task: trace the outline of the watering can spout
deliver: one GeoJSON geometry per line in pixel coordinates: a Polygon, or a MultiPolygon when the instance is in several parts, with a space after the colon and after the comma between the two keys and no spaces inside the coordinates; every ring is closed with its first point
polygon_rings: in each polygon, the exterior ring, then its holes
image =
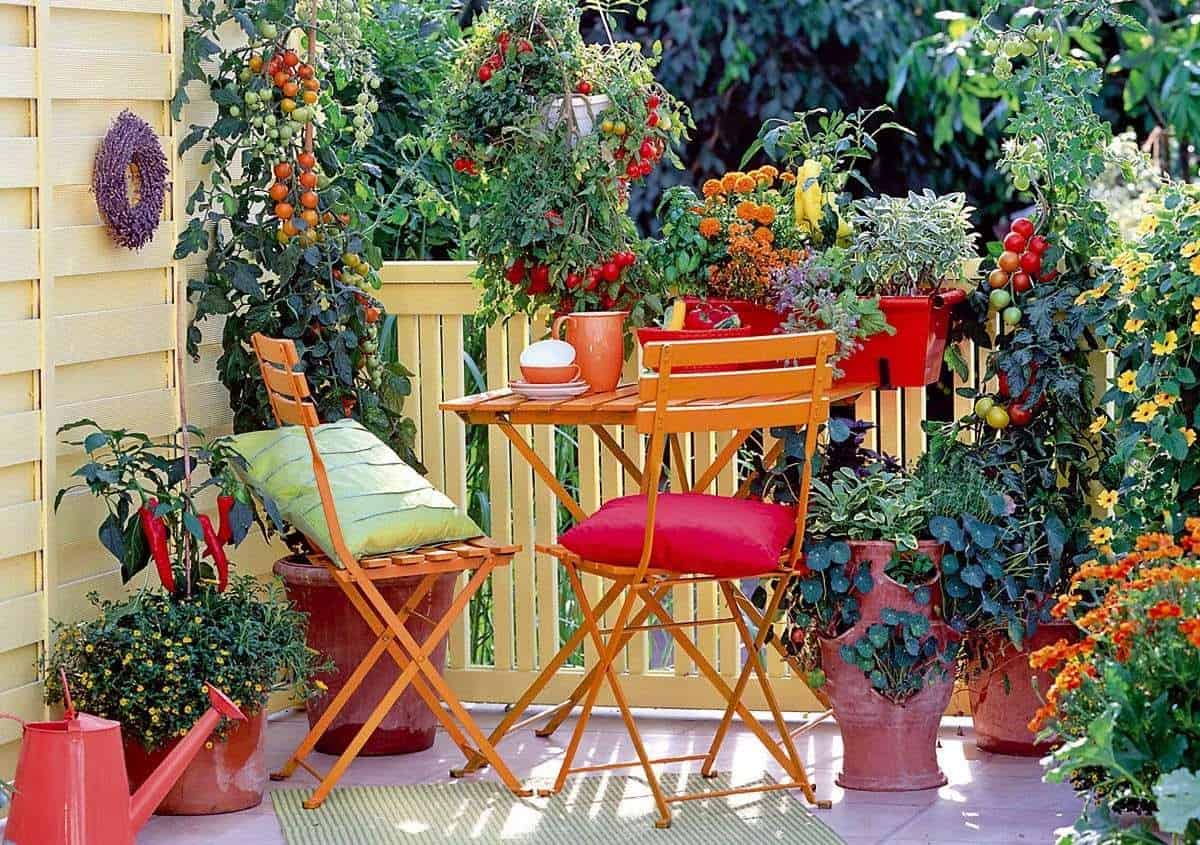
{"type": "Polygon", "coordinates": [[[206,684],[211,705],[169,755],[133,795],[130,812],[132,830],[139,831],[218,725],[222,717],[238,721],[245,721],[247,716],[223,693],[210,684],[206,684]]]}

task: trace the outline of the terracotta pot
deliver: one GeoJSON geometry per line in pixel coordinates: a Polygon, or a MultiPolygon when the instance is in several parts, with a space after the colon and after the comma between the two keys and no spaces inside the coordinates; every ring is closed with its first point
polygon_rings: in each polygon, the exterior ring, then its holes
{"type": "Polygon", "coordinates": [[[839,653],[840,646],[854,642],[866,631],[862,623],[837,638],[821,641],[822,666],[827,678],[826,690],[843,740],[843,762],[836,783],[844,788],[871,791],[909,791],[935,788],[946,784],[947,778],[939,768],[936,755],[937,730],[954,688],[953,676],[926,688],[902,704],[895,704],[876,693],[866,676],[857,666],[847,663],[839,653]]]}
{"type": "Polygon", "coordinates": [[[1079,630],[1071,622],[1056,621],[1039,625],[1033,636],[1026,640],[1023,648],[1019,649],[1004,635],[996,632],[983,643],[984,655],[972,662],[969,690],[977,747],[992,753],[1016,756],[1041,757],[1057,746],[1055,742],[1036,742],[1035,734],[1028,729],[1028,722],[1033,718],[1053,680],[1053,675],[1043,670],[1035,672],[1029,665],[1028,659],[1031,652],[1062,639],[1072,642],[1079,640],[1079,630]]]}
{"type": "Polygon", "coordinates": [[[612,391],[619,382],[624,362],[624,332],[623,325],[628,313],[624,311],[576,312],[558,317],[553,324],[551,337],[559,339],[562,328],[566,327],[566,341],[576,349],[576,362],[579,366],[583,380],[589,384],[591,393],[612,391]]]}
{"type": "MultiPolygon", "coordinates": [[[[308,702],[307,715],[311,727],[316,722],[377,639],[325,568],[287,558],[277,561],[273,571],[283,579],[289,599],[308,616],[307,645],[336,663],[336,671],[318,676],[329,687],[325,694],[308,702]]],[[[361,756],[422,752],[433,745],[438,722],[418,693],[411,686],[402,694],[360,751],[361,756]]],[[[341,711],[315,748],[323,754],[341,755],[400,673],[396,663],[386,654],[374,666],[356,693],[341,711]]],[[[453,597],[456,573],[441,575],[434,587],[416,608],[417,614],[411,615],[405,626],[419,644],[426,641],[436,621],[446,614],[453,597]]],[[[393,608],[403,606],[420,583],[421,577],[404,577],[374,581],[393,608]]],[[[445,638],[431,653],[430,660],[439,669],[445,665],[445,638]]]]}
{"type": "MultiPolygon", "coordinates": [[[[235,725],[225,738],[201,749],[155,810],[157,815],[212,815],[240,811],[258,806],[262,801],[268,777],[264,754],[266,710],[261,709],[245,722],[235,725]]],[[[148,753],[138,740],[124,738],[125,759],[131,789],[136,790],[158,767],[178,743],[174,742],[148,753]]]]}
{"type": "Polygon", "coordinates": [[[923,605],[916,601],[910,589],[897,582],[884,572],[892,558],[895,548],[894,543],[879,541],[849,541],[851,559],[848,568],[848,573],[852,579],[858,567],[864,565],[868,566],[874,583],[872,590],[865,594],[858,594],[861,612],[861,624],[868,624],[879,621],[882,609],[886,607],[934,618],[936,608],[940,608],[940,565],[944,550],[941,543],[922,539],[918,544],[918,552],[929,557],[935,564],[935,573],[924,585],[930,587],[931,601],[923,605]]]}

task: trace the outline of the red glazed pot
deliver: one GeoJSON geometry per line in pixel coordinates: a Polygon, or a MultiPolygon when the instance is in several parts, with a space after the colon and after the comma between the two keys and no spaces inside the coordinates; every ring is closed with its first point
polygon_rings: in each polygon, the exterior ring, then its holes
{"type": "MultiPolygon", "coordinates": [[[[225,738],[201,749],[155,810],[156,815],[212,815],[240,811],[258,806],[262,801],[268,777],[264,755],[266,709],[262,708],[245,721],[234,726],[225,738]]],[[[174,742],[148,753],[137,739],[124,738],[125,759],[131,789],[136,790],[159,766],[179,742],[174,742]]]]}
{"type": "Polygon", "coordinates": [[[834,639],[821,639],[822,666],[827,679],[826,688],[843,741],[843,762],[836,783],[846,789],[891,792],[937,788],[948,782],[938,765],[936,751],[938,727],[954,689],[953,675],[925,689],[902,704],[894,704],[877,693],[861,669],[845,661],[838,652],[841,646],[856,641],[866,629],[860,625],[834,639]]]}
{"type": "Polygon", "coordinates": [[[1028,729],[1028,724],[1041,704],[1053,681],[1053,675],[1043,670],[1035,672],[1029,665],[1029,657],[1032,652],[1063,639],[1073,643],[1079,639],[1079,630],[1071,622],[1056,621],[1039,625],[1033,636],[1026,640],[1023,648],[1019,649],[1003,634],[992,635],[984,644],[988,665],[984,667],[978,659],[972,666],[969,690],[977,747],[992,753],[1015,756],[1040,757],[1057,747],[1055,742],[1037,742],[1035,734],[1028,729]]]}
{"type": "Polygon", "coordinates": [[[880,307],[892,327],[896,329],[896,334],[879,333],[863,340],[863,348],[838,364],[844,375],[836,384],[876,383],[885,388],[926,386],[939,380],[953,307],[966,299],[966,292],[960,289],[948,289],[930,296],[885,296],[880,298],[880,307]]]}
{"type": "MultiPolygon", "coordinates": [[[[289,600],[301,611],[308,614],[307,645],[335,663],[335,671],[318,677],[329,687],[326,693],[308,703],[307,716],[311,727],[316,722],[377,639],[325,568],[285,558],[275,563],[274,572],[284,580],[289,600]]],[[[405,690],[359,752],[367,756],[420,752],[433,746],[438,722],[418,693],[411,687],[405,690]]],[[[387,653],[376,664],[315,747],[323,754],[341,755],[400,673],[396,663],[387,653]]],[[[436,621],[445,615],[453,598],[455,573],[444,574],[407,620],[406,627],[418,643],[425,642],[436,621]]],[[[374,581],[391,607],[402,607],[420,583],[421,577],[404,577],[374,581]]],[[[446,645],[445,638],[430,654],[430,660],[439,670],[444,666],[446,645]]]]}
{"type": "Polygon", "coordinates": [[[883,608],[887,607],[932,618],[941,604],[939,580],[940,565],[944,550],[941,543],[922,539],[918,544],[918,552],[928,556],[935,565],[934,574],[924,586],[930,587],[931,597],[930,603],[923,605],[917,602],[909,589],[886,574],[885,570],[892,557],[895,547],[894,543],[881,541],[848,541],[851,555],[847,574],[852,578],[858,567],[864,565],[868,566],[874,583],[872,590],[865,594],[854,593],[860,601],[861,619],[860,625],[878,622],[883,608]]]}

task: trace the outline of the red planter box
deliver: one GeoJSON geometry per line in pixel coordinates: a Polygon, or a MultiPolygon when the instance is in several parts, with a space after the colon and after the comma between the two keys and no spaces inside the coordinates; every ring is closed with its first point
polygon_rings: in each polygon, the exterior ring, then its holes
{"type": "Polygon", "coordinates": [[[950,289],[928,296],[910,296],[880,297],[880,307],[888,321],[897,331],[893,336],[882,332],[864,340],[862,349],[839,364],[844,374],[837,384],[876,383],[882,388],[919,387],[936,382],[939,378],[953,307],[966,299],[966,292],[960,289],[950,289]]]}

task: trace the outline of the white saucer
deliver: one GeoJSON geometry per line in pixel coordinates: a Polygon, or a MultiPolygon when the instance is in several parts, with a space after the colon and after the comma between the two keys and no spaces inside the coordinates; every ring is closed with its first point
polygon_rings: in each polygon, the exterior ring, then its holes
{"type": "Polygon", "coordinates": [[[582,395],[589,390],[589,385],[581,379],[576,379],[570,382],[555,384],[535,384],[519,380],[510,381],[509,387],[513,392],[531,399],[540,400],[565,399],[582,395]]]}

